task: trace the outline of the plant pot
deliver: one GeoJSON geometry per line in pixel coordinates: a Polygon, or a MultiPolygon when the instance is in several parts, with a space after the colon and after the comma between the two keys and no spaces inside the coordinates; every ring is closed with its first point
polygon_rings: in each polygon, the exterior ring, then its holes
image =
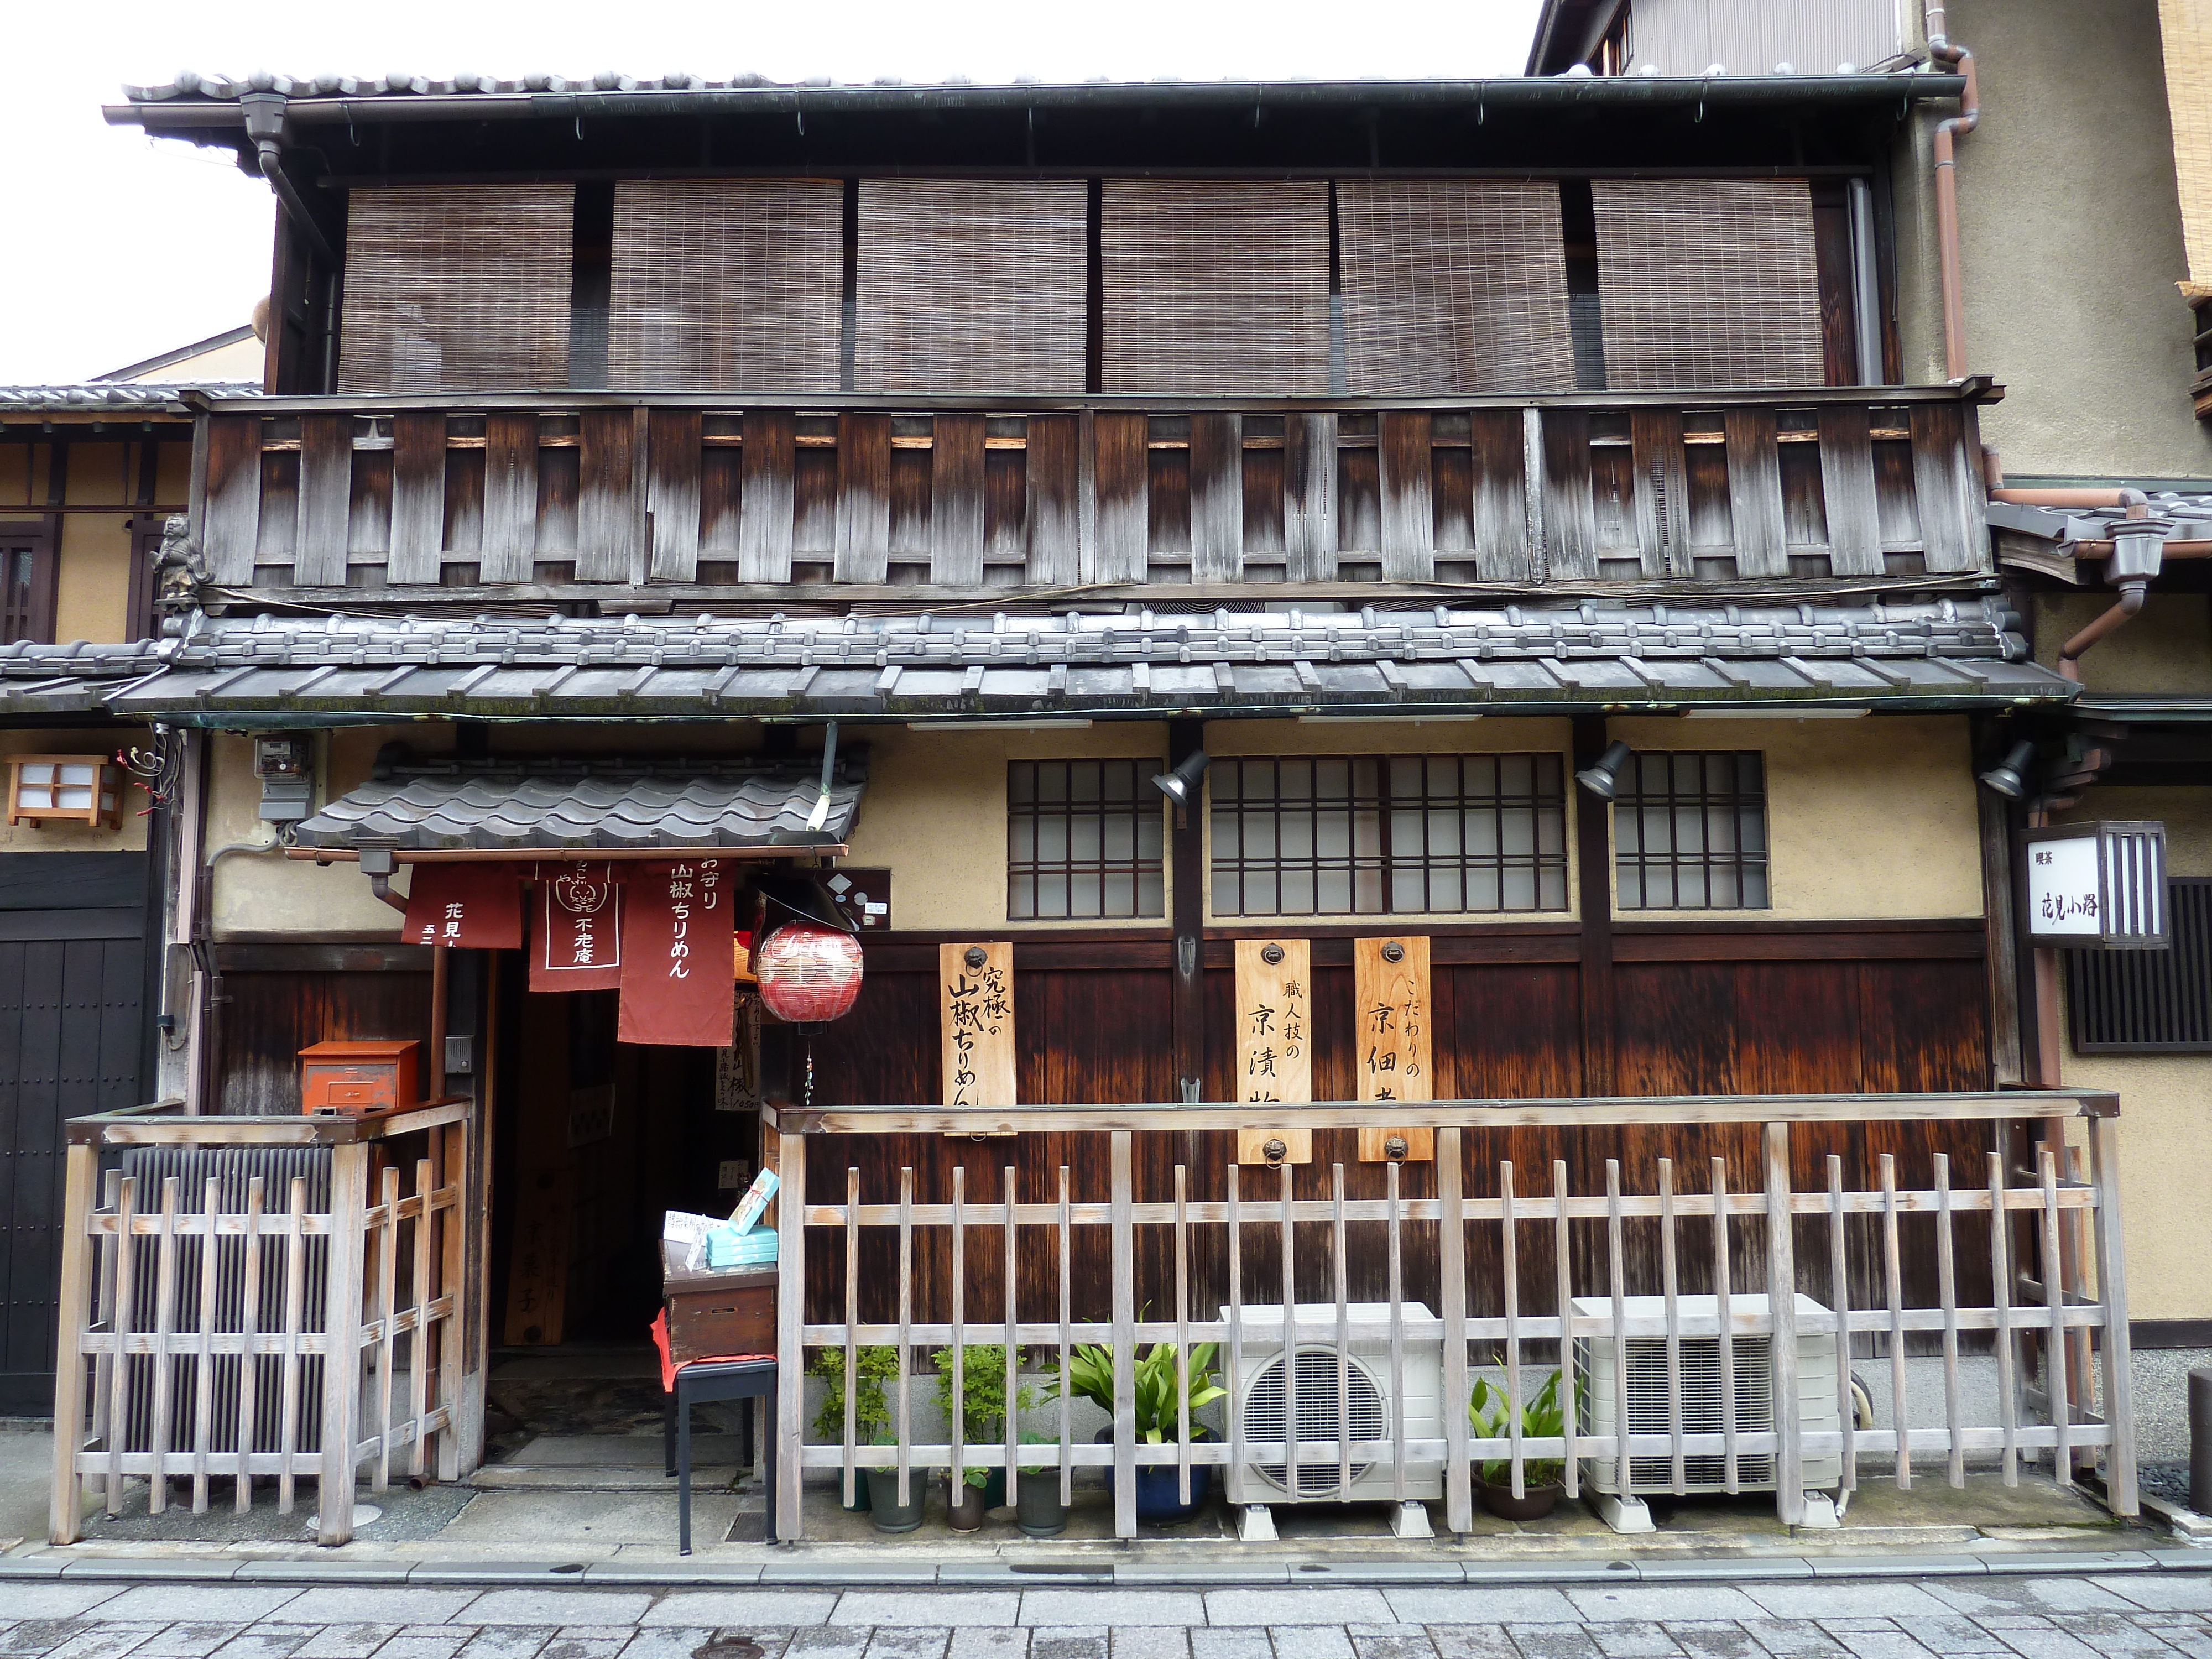
{"type": "Polygon", "coordinates": [[[887,1533],[906,1533],[920,1528],[923,1516],[924,1496],[928,1482],[924,1471],[910,1469],[908,1480],[908,1501],[903,1504],[897,1502],[899,1481],[895,1469],[875,1470],[867,1487],[874,1526],[887,1533]]]}
{"type": "Polygon", "coordinates": [[[1512,1522],[1528,1522],[1548,1516],[1564,1490],[1563,1483],[1553,1482],[1539,1485],[1524,1481],[1524,1496],[1516,1498],[1509,1484],[1495,1485],[1477,1478],[1484,1505],[1493,1516],[1512,1522]]]}
{"type": "Polygon", "coordinates": [[[1060,1497],[1060,1477],[1058,1468],[1043,1470],[1019,1472],[1017,1481],[1016,1526],[1024,1534],[1033,1537],[1054,1537],[1066,1529],[1067,1510],[1060,1497]]]}
{"type": "Polygon", "coordinates": [[[836,1487],[841,1508],[856,1513],[868,1512],[872,1509],[869,1470],[857,1468],[854,1472],[854,1500],[849,1504],[843,1503],[843,1477],[842,1468],[836,1474],[836,1487]]]}
{"type": "Polygon", "coordinates": [[[948,1520],[953,1529],[961,1532],[975,1532],[982,1527],[988,1505],[986,1488],[948,1478],[948,1520]]]}
{"type": "MultiPolygon", "coordinates": [[[[1212,1466],[1194,1464],[1190,1471],[1190,1501],[1187,1505],[1179,1500],[1179,1471],[1176,1465],[1139,1466],[1135,1475],[1135,1510],[1139,1522],[1172,1525],[1193,1518],[1211,1496],[1214,1471],[1212,1466]]],[[[1212,1431],[1194,1423],[1191,1434],[1194,1443],[1214,1440],[1212,1431]]],[[[1110,1444],[1114,1437],[1111,1427],[1100,1430],[1094,1438],[1099,1443],[1110,1444]]],[[[1109,1492],[1115,1491],[1115,1472],[1109,1463],[1106,1469],[1109,1492]]]]}

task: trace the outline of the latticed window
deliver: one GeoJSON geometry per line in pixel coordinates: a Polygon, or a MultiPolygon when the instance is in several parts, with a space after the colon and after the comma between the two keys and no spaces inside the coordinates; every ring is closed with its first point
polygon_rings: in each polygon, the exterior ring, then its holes
{"type": "Polygon", "coordinates": [[[1619,908],[1629,909],[1763,908],[1769,907],[1768,846],[1762,757],[1757,753],[1637,753],[1620,775],[1613,814],[1619,908]]]}
{"type": "Polygon", "coordinates": [[[1504,754],[1216,760],[1211,767],[1212,910],[1219,917],[1565,910],[1567,896],[1563,764],[1556,754],[1504,754]]]}
{"type": "Polygon", "coordinates": [[[1156,917],[1164,914],[1162,802],[1147,781],[1158,763],[1134,759],[1011,762],[1008,776],[1008,915],[1012,920],[1156,917]]]}

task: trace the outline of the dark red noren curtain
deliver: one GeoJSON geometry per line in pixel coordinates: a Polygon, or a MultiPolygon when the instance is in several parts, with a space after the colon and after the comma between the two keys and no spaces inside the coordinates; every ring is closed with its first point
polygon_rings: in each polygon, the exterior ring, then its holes
{"type": "Polygon", "coordinates": [[[530,952],[530,990],[538,993],[613,989],[621,982],[621,892],[611,863],[580,863],[568,866],[542,866],[539,876],[536,937],[530,952]]]}
{"type": "Polygon", "coordinates": [[[631,873],[622,927],[623,966],[617,1040],[631,1043],[726,1048],[732,1043],[734,1020],[733,927],[730,873],[719,860],[705,859],[646,865],[631,873]]]}
{"type": "Polygon", "coordinates": [[[518,949],[523,942],[520,866],[495,863],[439,863],[412,866],[404,933],[409,943],[477,949],[518,949]]]}

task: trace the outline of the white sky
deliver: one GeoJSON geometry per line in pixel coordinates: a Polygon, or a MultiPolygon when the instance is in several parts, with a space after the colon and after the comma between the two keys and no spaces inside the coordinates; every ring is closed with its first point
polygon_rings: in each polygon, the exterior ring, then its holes
{"type": "Polygon", "coordinates": [[[265,289],[274,221],[270,191],[220,154],[105,125],[100,109],[125,84],[160,84],[184,68],[238,76],[260,67],[287,74],[587,74],[608,68],[645,77],[681,70],[718,80],[753,70],[781,81],[824,73],[838,80],[1040,77],[1455,76],[1518,73],[1533,30],[1536,0],[1153,0],[1078,7],[1038,0],[856,0],[703,4],[627,0],[389,0],[368,8],[217,0],[80,0],[59,6],[0,6],[0,155],[7,155],[9,253],[0,263],[0,385],[76,380],[241,325],[265,289]]]}

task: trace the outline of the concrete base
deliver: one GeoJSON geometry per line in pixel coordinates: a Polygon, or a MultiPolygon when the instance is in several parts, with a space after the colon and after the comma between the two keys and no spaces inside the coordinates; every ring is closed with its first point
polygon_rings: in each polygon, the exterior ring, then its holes
{"type": "Polygon", "coordinates": [[[1239,1540],[1249,1543],[1277,1541],[1278,1534],[1271,1508],[1263,1504],[1247,1504],[1239,1510],[1237,1529],[1239,1540]]]}
{"type": "Polygon", "coordinates": [[[1621,1497],[1592,1492],[1588,1494],[1589,1502],[1600,1518],[1613,1533],[1626,1534],[1642,1534],[1654,1533],[1656,1529],[1644,1500],[1632,1497],[1621,1497]]]}
{"type": "Polygon", "coordinates": [[[1803,1495],[1804,1509],[1803,1519],[1797,1524],[1804,1528],[1823,1529],[1839,1528],[1843,1524],[1835,1500],[1825,1493],[1808,1492],[1803,1495]]]}
{"type": "Polygon", "coordinates": [[[1391,1530],[1394,1536],[1401,1539],[1425,1539],[1435,1536],[1425,1506],[1416,1501],[1396,1505],[1391,1517],[1391,1530]]]}

